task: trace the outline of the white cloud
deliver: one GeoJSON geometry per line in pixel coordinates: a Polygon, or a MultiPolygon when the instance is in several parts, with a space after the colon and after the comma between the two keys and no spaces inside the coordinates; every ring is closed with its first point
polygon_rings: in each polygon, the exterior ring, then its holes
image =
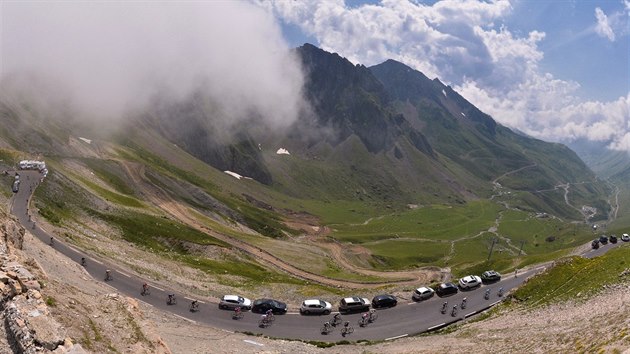
{"type": "MultiPolygon", "coordinates": [[[[451,85],[467,99],[501,123],[545,140],[562,141],[584,137],[589,139],[609,142],[612,149],[628,149],[627,135],[630,130],[628,123],[628,96],[612,102],[581,102],[574,94],[580,87],[579,83],[559,79],[541,70],[540,63],[544,55],[537,45],[546,38],[544,32],[534,30],[524,35],[517,35],[501,24],[512,11],[511,2],[505,1],[443,0],[430,6],[409,1],[385,0],[377,5],[365,5],[349,8],[341,1],[280,1],[262,3],[278,17],[301,28],[304,33],[317,38],[319,46],[326,50],[339,53],[355,63],[374,65],[389,59],[398,60],[422,72],[430,78],[436,77],[451,85]]],[[[606,37],[615,39],[613,29],[624,23],[616,12],[609,18],[600,10],[595,13],[602,24],[608,21],[610,32],[606,37]]],[[[602,26],[602,34],[609,30],[602,26]]]]}
{"type": "Polygon", "coordinates": [[[597,22],[595,28],[595,32],[600,36],[606,38],[610,41],[615,41],[615,34],[609,22],[608,18],[601,8],[597,7],[595,10],[595,15],[597,22]]]}
{"type": "Polygon", "coordinates": [[[258,6],[244,2],[6,2],[2,4],[1,78],[25,72],[56,78],[80,103],[86,115],[104,115],[109,119],[116,118],[124,114],[129,106],[137,108],[158,89],[179,98],[202,86],[206,88],[213,101],[222,103],[222,112],[231,120],[227,124],[235,124],[255,112],[270,124],[279,125],[295,120],[302,103],[301,90],[303,77],[298,63],[289,58],[289,49],[274,18],[258,6]]]}

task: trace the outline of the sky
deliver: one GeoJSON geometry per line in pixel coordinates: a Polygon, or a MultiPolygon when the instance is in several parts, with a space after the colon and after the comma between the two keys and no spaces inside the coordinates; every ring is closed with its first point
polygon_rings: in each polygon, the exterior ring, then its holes
{"type": "Polygon", "coordinates": [[[36,92],[40,99],[68,93],[85,113],[107,119],[122,117],[133,107],[140,107],[158,92],[177,100],[202,87],[227,120],[225,125],[235,125],[255,113],[272,126],[288,126],[307,110],[301,91],[304,80],[299,63],[287,55],[291,49],[307,42],[368,67],[392,58],[447,84],[503,125],[547,141],[567,142],[585,140],[600,142],[612,149],[630,151],[630,93],[629,28],[630,0],[497,0],[493,1],[463,0],[423,1],[419,0],[261,0],[140,1],[34,1],[0,0],[0,98],[7,95],[8,89],[36,92]]]}
{"type": "Polygon", "coordinates": [[[397,60],[449,85],[482,110],[502,124],[546,141],[569,142],[580,139],[605,143],[610,149],[630,151],[630,92],[629,29],[630,0],[589,1],[585,0],[508,0],[485,1],[467,0],[417,1],[397,0],[367,1],[357,0],[294,1],[279,0],[259,2],[279,21],[285,40],[293,47],[308,42],[328,51],[338,53],[352,62],[371,66],[389,59],[397,60]]]}

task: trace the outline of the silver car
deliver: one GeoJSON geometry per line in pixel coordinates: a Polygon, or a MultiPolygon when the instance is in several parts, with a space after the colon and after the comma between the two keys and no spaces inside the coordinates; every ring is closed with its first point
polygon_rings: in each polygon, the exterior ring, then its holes
{"type": "Polygon", "coordinates": [[[239,307],[244,310],[250,310],[252,305],[251,300],[240,296],[234,295],[224,295],[221,299],[219,304],[219,308],[224,309],[233,309],[239,307]]]}
{"type": "Polygon", "coordinates": [[[322,314],[327,315],[331,313],[332,307],[331,303],[322,300],[316,299],[308,299],[303,302],[300,308],[300,313],[308,315],[309,314],[322,314]]]}
{"type": "Polygon", "coordinates": [[[420,287],[415,290],[411,298],[415,301],[425,300],[430,298],[434,296],[435,291],[432,288],[428,287],[420,287]]]}

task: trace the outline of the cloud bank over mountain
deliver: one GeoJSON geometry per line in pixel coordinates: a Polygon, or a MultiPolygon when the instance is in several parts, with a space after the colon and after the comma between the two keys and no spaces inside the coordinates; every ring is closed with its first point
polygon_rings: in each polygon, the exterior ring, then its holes
{"type": "Polygon", "coordinates": [[[84,115],[104,119],[117,119],[125,115],[129,109],[140,109],[157,93],[178,99],[202,88],[212,101],[219,104],[220,113],[233,125],[255,116],[272,126],[282,126],[294,121],[304,104],[301,95],[303,77],[299,63],[290,57],[288,47],[274,18],[259,7],[244,2],[8,2],[2,5],[1,76],[5,83],[22,81],[21,90],[29,87],[40,95],[55,95],[51,90],[67,92],[84,115]],[[47,85],[34,85],[30,78],[45,81],[47,85]]]}
{"type": "MultiPolygon", "coordinates": [[[[319,46],[328,51],[339,53],[355,63],[374,65],[390,58],[403,62],[432,78],[436,77],[449,84],[474,104],[501,123],[541,139],[565,142],[580,138],[607,142],[610,148],[630,151],[630,91],[610,102],[591,101],[578,98],[576,92],[581,88],[578,82],[558,78],[543,69],[541,63],[545,53],[538,47],[547,35],[543,31],[533,30],[526,33],[514,32],[500,23],[513,12],[513,3],[503,0],[489,2],[443,0],[430,5],[408,1],[383,0],[378,5],[364,4],[352,7],[340,0],[320,2],[292,2],[286,1],[264,2],[259,4],[287,23],[299,27],[304,33],[317,39],[319,46]]],[[[593,22],[586,31],[605,40],[615,41],[628,34],[623,28],[623,20],[627,21],[629,8],[626,4],[625,11],[607,15],[599,8],[594,10],[593,22]]]]}

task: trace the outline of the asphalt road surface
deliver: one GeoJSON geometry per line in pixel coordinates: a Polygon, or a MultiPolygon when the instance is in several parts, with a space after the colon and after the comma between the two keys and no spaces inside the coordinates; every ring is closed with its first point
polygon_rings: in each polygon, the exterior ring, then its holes
{"type": "MultiPolygon", "coordinates": [[[[389,340],[412,335],[443,327],[447,325],[478,313],[501,301],[503,297],[498,295],[499,287],[507,292],[523,283],[528,277],[544,269],[544,266],[520,272],[517,278],[510,274],[497,283],[484,285],[469,291],[461,291],[455,295],[444,298],[435,297],[419,302],[411,301],[411,292],[408,298],[398,298],[398,306],[388,309],[377,310],[379,319],[363,328],[358,325],[361,313],[342,315],[343,321],[349,321],[355,332],[345,336],[340,335],[340,325],[327,335],[319,333],[324,322],[332,319],[332,315],[310,316],[300,315],[298,309],[291,309],[286,315],[277,315],[273,325],[263,328],[258,326],[261,315],[245,311],[243,319],[232,320],[232,311],[218,309],[217,303],[200,300],[199,312],[189,312],[192,299],[184,294],[153,284],[135,275],[127,273],[106,261],[90,257],[54,238],[51,247],[79,264],[82,257],[86,258],[85,270],[96,280],[105,281],[106,268],[111,271],[112,279],[106,282],[123,294],[136,298],[161,310],[168,311],[192,322],[205,324],[229,331],[248,332],[281,338],[326,341],[333,342],[343,340],[389,340]],[[175,305],[167,305],[167,297],[169,293],[175,294],[178,301],[175,305]],[[142,284],[146,282],[150,285],[150,295],[141,296],[142,284]],[[448,301],[448,310],[446,314],[439,312],[444,301],[448,301]],[[453,305],[458,305],[458,313],[454,316],[450,315],[453,305]],[[467,307],[461,310],[461,304],[463,297],[467,297],[467,307]],[[491,290],[489,299],[483,298],[487,288],[491,290]]],[[[38,171],[19,171],[21,183],[19,191],[15,194],[11,210],[23,226],[44,243],[50,244],[51,235],[36,225],[29,217],[29,199],[42,177],[38,171]]],[[[623,242],[616,244],[609,244],[585,253],[585,257],[594,257],[623,242]]],[[[362,294],[347,294],[347,296],[359,296],[362,294]]]]}

